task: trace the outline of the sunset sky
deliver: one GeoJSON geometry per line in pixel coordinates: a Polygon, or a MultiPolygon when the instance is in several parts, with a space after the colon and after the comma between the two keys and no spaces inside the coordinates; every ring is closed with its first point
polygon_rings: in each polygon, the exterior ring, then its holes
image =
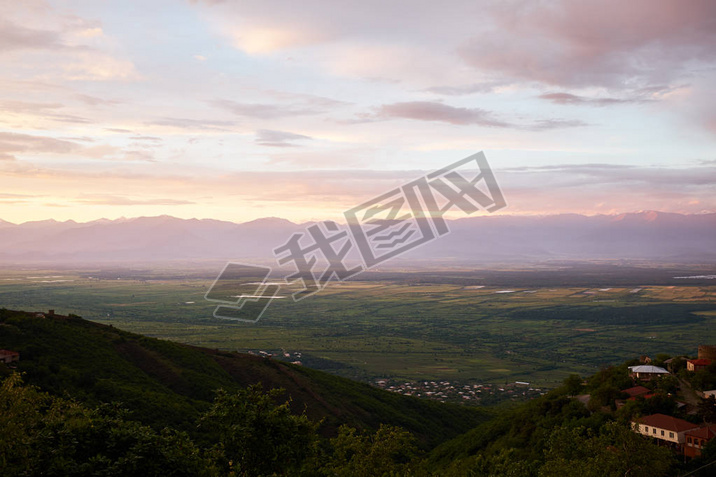
{"type": "Polygon", "coordinates": [[[484,150],[509,203],[502,214],[617,213],[644,210],[696,213],[716,210],[716,2],[708,0],[501,1],[226,1],[145,0],[141,1],[82,1],[0,0],[0,219],[17,223],[45,219],[88,221],[93,219],[161,215],[244,221],[271,215],[297,221],[339,218],[343,211],[406,181],[484,150]]]}

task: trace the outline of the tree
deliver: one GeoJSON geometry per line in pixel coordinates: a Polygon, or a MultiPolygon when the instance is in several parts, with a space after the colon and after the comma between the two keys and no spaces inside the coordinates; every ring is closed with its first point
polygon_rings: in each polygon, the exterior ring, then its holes
{"type": "Polygon", "coordinates": [[[698,416],[706,422],[716,422],[716,396],[712,395],[707,398],[699,401],[698,408],[698,416]]]}
{"type": "Polygon", "coordinates": [[[629,426],[611,422],[604,425],[598,434],[583,427],[570,428],[566,427],[557,428],[552,434],[545,455],[545,463],[540,469],[539,476],[582,477],[619,477],[627,475],[631,477],[656,477],[669,475],[675,460],[669,450],[651,443],[647,439],[631,430],[629,426]]]}
{"type": "Polygon", "coordinates": [[[565,387],[568,394],[572,396],[579,394],[583,388],[582,379],[579,375],[575,374],[571,374],[570,376],[565,379],[563,383],[565,387]]]}
{"type": "Polygon", "coordinates": [[[716,388],[716,361],[705,368],[692,374],[691,383],[694,388],[702,391],[711,390],[716,388]]]}
{"type": "Polygon", "coordinates": [[[716,439],[711,439],[702,450],[702,453],[700,459],[701,462],[712,462],[716,460],[716,439]]]}
{"type": "Polygon", "coordinates": [[[673,415],[677,412],[678,406],[676,401],[673,396],[666,395],[662,390],[658,390],[657,392],[649,397],[642,396],[638,396],[634,399],[627,400],[621,408],[617,410],[616,415],[622,422],[628,422],[635,416],[641,416],[661,413],[659,414],[673,415]]]}
{"type": "Polygon", "coordinates": [[[462,477],[467,475],[473,477],[532,477],[537,463],[524,460],[517,458],[514,449],[506,449],[502,448],[493,454],[482,453],[462,459],[454,461],[446,470],[439,473],[440,477],[462,477]]]}
{"type": "Polygon", "coordinates": [[[602,369],[588,379],[588,389],[594,390],[604,386],[610,386],[619,389],[624,389],[633,386],[632,379],[629,375],[626,365],[616,367],[612,366],[602,369]]]}
{"type": "Polygon", "coordinates": [[[310,421],[305,414],[295,415],[290,411],[290,400],[276,405],[275,399],[285,392],[280,389],[274,389],[264,394],[261,384],[256,384],[232,394],[220,390],[212,407],[202,418],[200,427],[207,431],[216,443],[212,450],[213,458],[216,465],[221,471],[232,475],[255,476],[298,473],[311,456],[316,452],[318,439],[317,430],[318,424],[310,421]]]}
{"type": "Polygon", "coordinates": [[[0,447],[0,469],[4,469],[6,474],[19,474],[28,467],[32,456],[32,450],[28,444],[32,441],[32,430],[38,428],[41,417],[39,409],[46,406],[50,403],[50,399],[31,386],[24,386],[20,374],[14,373],[4,380],[0,386],[0,447]]]}
{"type": "Polygon", "coordinates": [[[665,361],[671,358],[671,355],[670,355],[666,353],[660,353],[658,354],[657,354],[655,359],[652,364],[656,366],[663,366],[665,361]]]}
{"type": "Polygon", "coordinates": [[[30,386],[24,385],[19,375],[15,374],[5,380],[0,387],[0,451],[0,466],[7,475],[79,476],[92,475],[123,476],[213,476],[209,462],[202,457],[199,450],[185,434],[168,429],[158,432],[151,428],[127,419],[128,413],[116,404],[106,404],[94,409],[87,408],[73,401],[47,395],[30,386]]]}
{"type": "Polygon", "coordinates": [[[610,384],[603,384],[592,392],[590,396],[590,400],[588,404],[588,408],[593,411],[600,409],[601,407],[608,406],[615,409],[615,400],[621,398],[623,394],[620,389],[610,384]]]}
{"type": "Polygon", "coordinates": [[[679,381],[677,377],[669,374],[670,375],[665,375],[658,379],[656,383],[656,388],[662,391],[667,394],[676,394],[679,388],[679,381]]]}
{"type": "Polygon", "coordinates": [[[338,436],[331,440],[332,454],[323,470],[327,475],[344,477],[366,477],[404,475],[410,471],[411,463],[418,453],[414,437],[407,431],[396,426],[383,425],[373,434],[361,434],[355,429],[344,425],[339,428],[338,436]]]}
{"type": "Polygon", "coordinates": [[[687,365],[687,360],[681,357],[674,357],[671,363],[671,369],[672,373],[676,374],[680,372],[681,370],[685,370],[687,365]]]}

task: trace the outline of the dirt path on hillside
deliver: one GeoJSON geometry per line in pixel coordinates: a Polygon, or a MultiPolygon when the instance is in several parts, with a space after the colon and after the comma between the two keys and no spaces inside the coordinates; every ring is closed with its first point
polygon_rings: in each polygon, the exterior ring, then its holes
{"type": "Polygon", "coordinates": [[[694,408],[698,408],[700,398],[699,397],[690,386],[688,383],[680,378],[677,378],[679,382],[680,388],[685,402],[690,406],[694,408]]]}

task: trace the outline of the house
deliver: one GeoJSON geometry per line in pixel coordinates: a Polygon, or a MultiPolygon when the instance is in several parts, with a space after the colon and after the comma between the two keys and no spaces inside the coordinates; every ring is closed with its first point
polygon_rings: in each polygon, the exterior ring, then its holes
{"type": "Polygon", "coordinates": [[[700,427],[690,422],[670,416],[662,414],[654,414],[636,419],[632,421],[632,429],[637,433],[657,439],[661,443],[673,448],[682,453],[684,452],[684,445],[686,441],[685,433],[690,431],[694,431],[700,427]]]}
{"type": "Polygon", "coordinates": [[[647,393],[649,394],[645,394],[638,396],[629,397],[627,400],[630,401],[635,401],[639,398],[641,398],[645,400],[647,400],[657,395],[654,393],[647,393]]]}
{"type": "Polygon", "coordinates": [[[0,349],[0,362],[2,362],[6,364],[19,361],[19,353],[14,351],[2,349],[1,351],[0,349]]]}
{"type": "MultiPolygon", "coordinates": [[[[635,386],[630,388],[622,390],[621,392],[627,394],[629,397],[625,400],[629,401],[634,401],[638,398],[649,399],[655,395],[651,390],[643,386],[635,386]]],[[[615,400],[616,406],[618,408],[620,408],[626,404],[624,400],[615,400]]]]}
{"type": "Polygon", "coordinates": [[[684,455],[691,458],[701,456],[701,451],[710,440],[716,437],[716,425],[712,425],[710,426],[702,427],[695,430],[686,432],[685,435],[686,441],[684,447],[684,455]]]}
{"type": "Polygon", "coordinates": [[[630,399],[649,394],[653,391],[643,386],[636,386],[621,391],[628,394],[630,399]]]}
{"type": "Polygon", "coordinates": [[[687,371],[698,371],[704,369],[711,364],[711,360],[703,358],[691,360],[687,360],[687,371]]]}
{"type": "Polygon", "coordinates": [[[665,365],[666,369],[673,373],[674,371],[674,365],[676,362],[687,361],[689,358],[686,356],[679,356],[671,358],[670,358],[662,362],[665,365]]]}
{"type": "Polygon", "coordinates": [[[640,365],[638,366],[630,366],[629,369],[632,376],[642,380],[649,380],[663,375],[670,374],[667,370],[663,368],[651,365],[640,365]]]}

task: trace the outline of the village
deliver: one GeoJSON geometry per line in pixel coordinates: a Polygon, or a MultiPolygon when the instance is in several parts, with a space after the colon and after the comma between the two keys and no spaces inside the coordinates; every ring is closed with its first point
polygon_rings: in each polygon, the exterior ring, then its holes
{"type": "Polygon", "coordinates": [[[697,385],[713,384],[714,364],[716,364],[716,346],[702,345],[698,347],[698,357],[694,359],[683,357],[677,357],[664,360],[663,364],[666,368],[651,364],[652,360],[647,357],[642,357],[643,364],[628,367],[635,386],[622,390],[622,395],[629,397],[615,400],[615,407],[619,409],[631,401],[645,403],[663,396],[663,391],[672,387],[671,392],[666,392],[666,398],[675,400],[674,412],[669,413],[659,412],[634,417],[631,421],[633,431],[653,439],[656,443],[670,448],[686,459],[700,457],[705,446],[716,437],[716,389],[702,390],[695,389],[696,378],[706,375],[711,375],[711,381],[703,382],[697,385]],[[668,385],[660,385],[666,379],[668,385]]]}
{"type": "MultiPolygon", "coordinates": [[[[716,346],[702,345],[698,347],[698,356],[693,359],[683,356],[668,358],[655,365],[653,360],[647,356],[641,356],[638,364],[627,367],[632,386],[617,390],[610,402],[597,404],[590,394],[580,394],[573,396],[590,409],[618,410],[628,405],[639,405],[651,401],[641,409],[659,408],[663,402],[672,403],[674,412],[667,413],[661,412],[639,415],[631,420],[633,431],[653,439],[656,443],[670,448],[685,459],[699,457],[707,444],[716,438],[716,389],[702,390],[695,389],[688,377],[714,370],[712,364],[716,363],[716,346]]],[[[443,402],[463,403],[471,405],[489,405],[509,400],[513,401],[530,399],[545,394],[546,390],[533,387],[527,382],[516,382],[502,385],[488,384],[466,384],[453,381],[430,381],[408,382],[386,379],[381,379],[374,382],[377,387],[403,395],[436,400],[443,402]]]]}
{"type": "Polygon", "coordinates": [[[436,400],[442,402],[464,403],[474,405],[488,405],[507,400],[516,401],[521,401],[544,395],[546,391],[539,388],[531,387],[529,382],[515,382],[502,385],[490,384],[468,384],[451,381],[430,381],[408,382],[384,379],[379,379],[374,384],[379,388],[404,395],[436,400]]]}

